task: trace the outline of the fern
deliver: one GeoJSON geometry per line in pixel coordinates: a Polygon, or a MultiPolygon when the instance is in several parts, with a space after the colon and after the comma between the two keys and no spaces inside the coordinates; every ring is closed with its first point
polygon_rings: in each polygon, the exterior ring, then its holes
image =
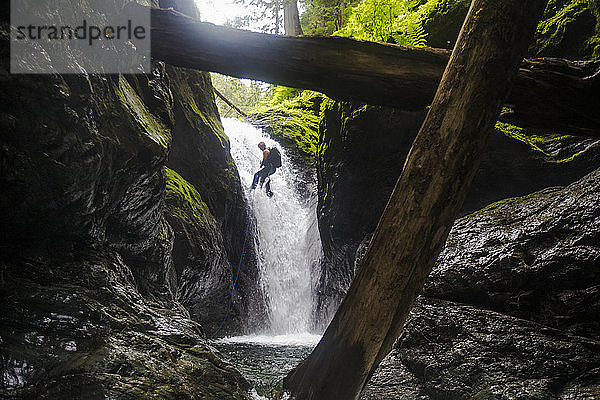
{"type": "Polygon", "coordinates": [[[341,36],[347,36],[363,40],[386,41],[408,46],[418,47],[427,46],[427,34],[421,23],[421,11],[425,8],[437,4],[437,0],[426,1],[422,0],[362,0],[354,6],[345,27],[334,34],[341,36]]]}
{"type": "Polygon", "coordinates": [[[406,34],[407,41],[408,41],[407,45],[415,47],[423,47],[427,45],[427,39],[426,41],[427,34],[421,24],[417,24],[411,25],[408,30],[406,34]]]}

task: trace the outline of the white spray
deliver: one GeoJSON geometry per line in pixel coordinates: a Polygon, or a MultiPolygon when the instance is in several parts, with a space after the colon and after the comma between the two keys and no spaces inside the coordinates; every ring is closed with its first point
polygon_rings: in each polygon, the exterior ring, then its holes
{"type": "Polygon", "coordinates": [[[319,256],[320,246],[314,246],[315,237],[311,239],[307,233],[316,218],[314,206],[303,200],[297,189],[300,174],[293,167],[285,151],[279,144],[265,136],[259,129],[235,119],[224,118],[223,123],[225,130],[231,141],[231,153],[236,163],[245,193],[257,221],[259,237],[258,253],[261,284],[269,310],[270,326],[261,333],[271,335],[286,335],[307,332],[311,327],[313,304],[311,276],[311,267],[319,256]],[[262,188],[250,189],[254,173],[259,169],[262,153],[257,146],[260,141],[264,141],[268,147],[277,147],[282,156],[282,165],[271,178],[271,189],[275,195],[270,199],[262,188]]]}

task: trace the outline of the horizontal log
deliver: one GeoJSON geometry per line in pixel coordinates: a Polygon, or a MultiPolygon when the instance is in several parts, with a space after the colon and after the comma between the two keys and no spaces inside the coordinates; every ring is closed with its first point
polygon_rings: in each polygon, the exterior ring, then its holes
{"type": "Polygon", "coordinates": [[[523,61],[517,77],[507,100],[507,106],[511,109],[501,114],[501,120],[515,124],[525,128],[529,128],[548,133],[567,133],[579,135],[600,137],[600,62],[576,63],[561,59],[542,58],[523,61]]]}
{"type": "MultiPolygon", "coordinates": [[[[235,29],[202,22],[169,9],[152,9],[152,57],[174,65],[219,73],[235,77],[258,80],[280,85],[319,91],[333,98],[408,109],[422,109],[430,104],[449,59],[450,51],[431,48],[413,48],[390,44],[354,40],[350,38],[305,36],[295,37],[272,35],[235,29]]],[[[600,98],[597,94],[600,80],[600,63],[575,64],[564,60],[548,59],[524,60],[507,103],[511,110],[502,114],[502,119],[524,127],[534,128],[540,131],[600,137],[600,98]]],[[[493,68],[493,65],[482,65],[481,68],[493,68]]]]}

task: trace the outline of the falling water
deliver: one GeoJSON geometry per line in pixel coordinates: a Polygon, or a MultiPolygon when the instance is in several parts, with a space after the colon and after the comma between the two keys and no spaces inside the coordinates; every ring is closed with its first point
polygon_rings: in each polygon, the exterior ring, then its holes
{"type": "Polygon", "coordinates": [[[299,362],[307,356],[320,339],[320,335],[311,332],[313,308],[311,273],[321,254],[321,245],[317,227],[315,205],[308,193],[299,193],[311,186],[302,181],[302,174],[295,170],[284,149],[278,144],[264,135],[262,131],[238,120],[224,118],[223,124],[231,144],[231,152],[237,166],[248,203],[257,221],[258,236],[256,245],[259,258],[259,276],[268,309],[270,324],[254,334],[220,339],[212,342],[222,355],[234,364],[254,386],[260,394],[267,394],[299,362]],[[270,147],[277,147],[282,154],[282,165],[271,178],[271,188],[274,193],[272,198],[267,197],[264,189],[250,190],[253,175],[258,169],[263,154],[256,145],[262,140],[270,147]]]}
{"type": "Polygon", "coordinates": [[[311,268],[320,254],[320,245],[314,246],[319,236],[310,230],[316,219],[314,204],[310,204],[299,191],[301,180],[299,171],[294,168],[282,146],[265,136],[261,130],[235,119],[226,119],[222,121],[231,142],[231,153],[236,163],[248,202],[257,220],[258,234],[258,248],[261,285],[268,305],[270,325],[262,334],[277,335],[287,335],[308,332],[312,324],[313,300],[311,278],[311,268]],[[274,194],[271,198],[267,197],[264,189],[250,189],[254,173],[259,169],[262,153],[256,145],[262,140],[270,147],[277,147],[282,155],[282,165],[271,178],[271,188],[274,194]]]}

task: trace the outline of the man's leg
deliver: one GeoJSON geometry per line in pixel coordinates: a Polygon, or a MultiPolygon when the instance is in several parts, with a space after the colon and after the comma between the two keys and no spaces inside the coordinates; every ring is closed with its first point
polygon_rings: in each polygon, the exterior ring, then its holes
{"type": "Polygon", "coordinates": [[[273,192],[271,191],[270,184],[270,178],[267,178],[267,180],[265,186],[266,194],[268,197],[272,197],[273,196],[273,192]]]}
{"type": "Polygon", "coordinates": [[[261,169],[254,174],[253,181],[251,187],[251,189],[255,189],[259,180],[260,176],[260,173],[261,169]]]}
{"type": "Polygon", "coordinates": [[[270,187],[270,177],[276,170],[275,168],[271,167],[270,167],[268,171],[268,173],[265,178],[266,180],[265,190],[268,197],[272,197],[273,194],[270,187]]]}
{"type": "Polygon", "coordinates": [[[269,173],[270,168],[268,167],[263,167],[256,173],[255,173],[252,184],[251,189],[255,189],[257,184],[260,183],[261,187],[264,182],[264,180],[269,173]]]}
{"type": "Polygon", "coordinates": [[[261,189],[265,181],[269,176],[275,172],[275,170],[273,167],[269,166],[265,167],[260,171],[260,183],[261,189]]]}

